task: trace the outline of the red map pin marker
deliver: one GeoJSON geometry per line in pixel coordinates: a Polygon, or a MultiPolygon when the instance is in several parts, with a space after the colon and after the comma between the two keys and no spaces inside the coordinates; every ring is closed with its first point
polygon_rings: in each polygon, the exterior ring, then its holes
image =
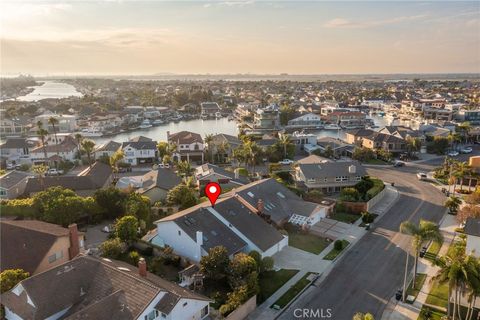
{"type": "Polygon", "coordinates": [[[213,207],[216,201],[221,193],[221,188],[219,184],[215,182],[209,182],[205,187],[204,191],[206,195],[210,201],[212,206],[213,207]]]}

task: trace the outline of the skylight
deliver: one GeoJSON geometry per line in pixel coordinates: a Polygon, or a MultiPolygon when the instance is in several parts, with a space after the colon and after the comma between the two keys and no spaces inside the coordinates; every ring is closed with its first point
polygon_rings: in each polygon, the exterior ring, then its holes
{"type": "Polygon", "coordinates": [[[277,192],[277,196],[279,196],[281,198],[285,199],[285,195],[280,192],[277,192]]]}
{"type": "Polygon", "coordinates": [[[252,198],[254,198],[254,194],[251,192],[249,192],[246,194],[252,198]]]}

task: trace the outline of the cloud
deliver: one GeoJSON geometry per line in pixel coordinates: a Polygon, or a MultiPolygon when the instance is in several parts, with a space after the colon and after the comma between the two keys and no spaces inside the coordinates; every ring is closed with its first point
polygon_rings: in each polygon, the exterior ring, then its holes
{"type": "Polygon", "coordinates": [[[387,25],[422,19],[427,17],[427,15],[416,15],[414,16],[406,16],[396,17],[389,19],[382,20],[362,21],[354,21],[346,19],[340,18],[336,18],[326,22],[323,27],[330,28],[349,28],[356,29],[377,27],[387,25]]]}
{"type": "Polygon", "coordinates": [[[251,0],[240,0],[238,1],[232,1],[214,2],[210,2],[203,5],[204,8],[209,8],[214,6],[219,7],[243,7],[255,4],[255,1],[251,0]]]}

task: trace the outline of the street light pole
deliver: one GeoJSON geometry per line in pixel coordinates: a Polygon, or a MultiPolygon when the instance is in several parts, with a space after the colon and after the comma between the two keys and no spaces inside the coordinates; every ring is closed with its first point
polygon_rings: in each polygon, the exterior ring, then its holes
{"type": "Polygon", "coordinates": [[[404,302],[406,302],[406,296],[407,276],[408,272],[409,256],[409,252],[410,251],[406,250],[406,261],[405,268],[404,281],[403,285],[402,300],[404,302]]]}

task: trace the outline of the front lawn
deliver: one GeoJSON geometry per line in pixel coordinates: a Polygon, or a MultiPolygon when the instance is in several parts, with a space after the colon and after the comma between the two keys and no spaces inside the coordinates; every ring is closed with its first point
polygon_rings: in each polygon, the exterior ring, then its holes
{"type": "Polygon", "coordinates": [[[379,159],[371,158],[373,159],[369,159],[363,162],[366,164],[380,165],[384,165],[389,164],[389,163],[383,160],[379,159]]]}
{"type": "Polygon", "coordinates": [[[412,286],[413,284],[413,280],[410,284],[407,290],[407,296],[410,295],[415,297],[415,299],[416,299],[420,291],[423,286],[427,275],[426,274],[418,273],[415,280],[415,288],[414,290],[412,286]]]}
{"type": "Polygon", "coordinates": [[[337,250],[334,248],[322,259],[326,260],[333,260],[349,245],[349,241],[345,240],[341,240],[342,244],[342,248],[339,250],[337,250]]]}
{"type": "Polygon", "coordinates": [[[257,304],[261,304],[263,302],[267,299],[297,273],[298,273],[298,270],[281,269],[277,271],[268,271],[261,274],[259,278],[259,283],[260,291],[257,296],[257,304]]]}
{"type": "Polygon", "coordinates": [[[427,251],[425,255],[425,259],[430,260],[428,261],[434,262],[442,246],[443,242],[432,242],[427,251]]]}
{"type": "Polygon", "coordinates": [[[426,304],[437,306],[443,308],[447,308],[448,296],[448,285],[447,283],[443,284],[440,284],[436,281],[435,281],[428,295],[426,300],[426,304]]]}
{"type": "Polygon", "coordinates": [[[284,308],[293,298],[297,296],[297,294],[307,286],[310,282],[307,278],[311,273],[307,273],[296,283],[275,302],[271,307],[275,305],[279,306],[280,308],[284,308]]]}
{"type": "Polygon", "coordinates": [[[321,253],[329,244],[328,240],[312,234],[303,234],[300,232],[289,232],[289,245],[296,248],[315,254],[321,253]]]}
{"type": "Polygon", "coordinates": [[[328,218],[330,218],[338,221],[347,223],[352,224],[358,220],[361,216],[357,214],[353,214],[341,212],[337,212],[335,213],[328,218]]]}
{"type": "Polygon", "coordinates": [[[416,319],[419,320],[439,320],[443,319],[444,316],[446,316],[446,313],[432,308],[426,307],[428,306],[423,306],[420,313],[418,318],[416,319]]]}

